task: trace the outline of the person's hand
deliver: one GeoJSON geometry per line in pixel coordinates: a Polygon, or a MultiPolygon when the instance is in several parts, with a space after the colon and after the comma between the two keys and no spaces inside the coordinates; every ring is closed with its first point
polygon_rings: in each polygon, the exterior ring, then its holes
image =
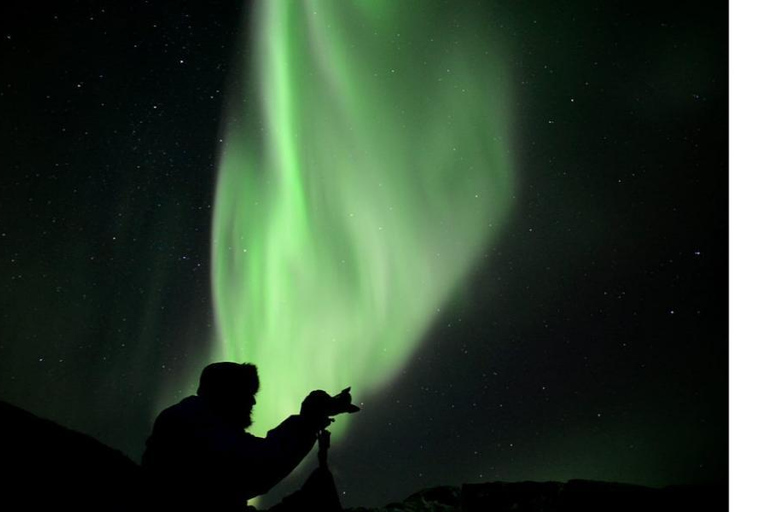
{"type": "Polygon", "coordinates": [[[324,429],[330,425],[333,421],[328,415],[329,405],[331,402],[331,397],[325,391],[319,390],[315,390],[308,395],[303,401],[301,407],[300,416],[304,418],[310,425],[314,431],[319,431],[324,429]]]}

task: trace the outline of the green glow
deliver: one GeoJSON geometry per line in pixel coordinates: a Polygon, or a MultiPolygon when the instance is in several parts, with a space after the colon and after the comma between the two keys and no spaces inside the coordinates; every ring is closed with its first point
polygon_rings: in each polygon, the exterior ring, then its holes
{"type": "Polygon", "coordinates": [[[459,24],[442,2],[384,1],[321,2],[276,0],[259,2],[253,17],[248,61],[228,113],[216,194],[212,248],[214,296],[220,349],[217,359],[255,362],[263,380],[255,415],[255,431],[261,434],[298,409],[301,399],[314,388],[336,392],[350,384],[357,402],[392,380],[406,363],[442,306],[457,292],[508,209],[511,193],[508,145],[507,87],[502,57],[487,38],[489,30],[471,9],[462,10],[459,24]]]}

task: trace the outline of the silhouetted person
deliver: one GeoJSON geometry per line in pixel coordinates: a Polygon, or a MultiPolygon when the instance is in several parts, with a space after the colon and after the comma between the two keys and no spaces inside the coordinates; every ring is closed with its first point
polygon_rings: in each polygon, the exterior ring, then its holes
{"type": "Polygon", "coordinates": [[[259,386],[258,374],[255,365],[222,362],[208,365],[201,374],[197,395],[188,397],[160,413],[156,420],[142,460],[151,488],[154,510],[229,512],[248,510],[246,500],[265,493],[289,474],[310,451],[316,440],[320,440],[320,464],[300,490],[287,497],[272,509],[282,511],[305,510],[340,511],[341,507],[333,478],[326,463],[330,434],[324,430],[332,421],[329,416],[343,412],[355,412],[359,409],[352,404],[348,389],[333,398],[323,391],[314,391],[303,401],[300,414],[288,418],[262,438],[247,433],[245,429],[251,425],[251,412],[259,386]]]}

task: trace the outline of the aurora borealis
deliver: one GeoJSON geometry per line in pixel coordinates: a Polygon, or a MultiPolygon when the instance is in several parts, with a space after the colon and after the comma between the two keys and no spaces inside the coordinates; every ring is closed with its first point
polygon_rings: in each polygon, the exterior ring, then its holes
{"type": "Polygon", "coordinates": [[[228,111],[215,203],[213,239],[213,280],[222,359],[258,362],[263,381],[281,383],[262,392],[256,430],[263,433],[289,414],[308,392],[318,387],[333,390],[351,385],[361,400],[392,379],[411,357],[430,324],[455,293],[506,214],[511,198],[511,172],[507,131],[510,88],[497,47],[475,33],[478,20],[466,17],[463,28],[452,33],[453,48],[440,41],[440,26],[425,34],[424,21],[438,16],[439,5],[424,6],[414,14],[406,2],[375,2],[366,7],[338,3],[262,2],[254,11],[243,81],[228,111]]]}
{"type": "MultiPolygon", "coordinates": [[[[191,393],[203,364],[222,357],[253,360],[262,372],[262,387],[254,413],[256,431],[269,429],[278,416],[298,411],[297,397],[317,386],[336,392],[349,384],[363,411],[332,426],[331,464],[345,505],[384,505],[425,487],[487,481],[599,479],[659,486],[676,483],[724,481],[728,470],[728,106],[727,3],[674,2],[338,1],[81,3],[0,5],[0,277],[0,399],[98,439],[138,460],[156,412],[191,393]]],[[[301,483],[301,471],[264,503],[301,483]]]]}

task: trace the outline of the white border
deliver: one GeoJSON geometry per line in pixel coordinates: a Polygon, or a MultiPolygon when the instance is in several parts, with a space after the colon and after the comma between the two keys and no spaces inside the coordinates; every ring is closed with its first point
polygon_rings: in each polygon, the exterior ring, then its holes
{"type": "Polygon", "coordinates": [[[768,359],[765,347],[768,340],[765,324],[768,319],[768,301],[764,296],[768,280],[768,227],[764,206],[768,200],[767,160],[768,142],[767,116],[768,95],[765,50],[768,40],[765,36],[768,26],[767,9],[763,3],[732,0],[730,7],[730,219],[730,437],[730,511],[767,510],[765,490],[767,473],[764,469],[768,461],[766,419],[768,386],[765,377],[768,372],[768,359]]]}

